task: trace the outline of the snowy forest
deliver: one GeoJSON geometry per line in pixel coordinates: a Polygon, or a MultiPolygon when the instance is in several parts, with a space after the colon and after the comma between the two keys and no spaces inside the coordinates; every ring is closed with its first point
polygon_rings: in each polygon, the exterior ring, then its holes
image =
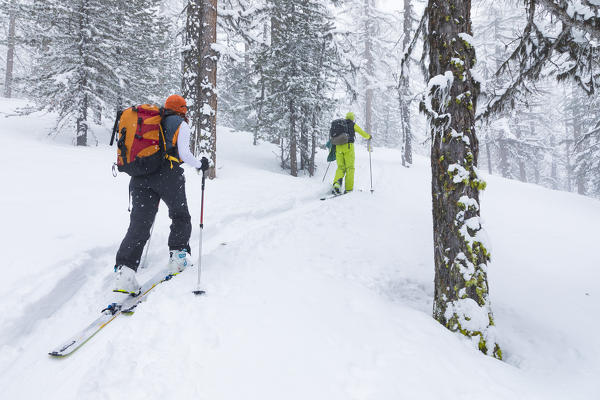
{"type": "MultiPolygon", "coordinates": [[[[150,0],[134,7],[127,3],[27,1],[3,0],[0,32],[1,90],[5,97],[34,98],[36,110],[56,111],[59,118],[49,134],[71,136],[75,145],[95,146],[99,141],[89,126],[114,119],[116,111],[128,104],[161,103],[169,93],[181,92],[192,101],[195,152],[209,151],[216,160],[215,124],[253,132],[256,141],[269,141],[280,145],[279,163],[293,175],[315,173],[315,149],[325,145],[330,120],[353,109],[376,145],[403,149],[403,164],[410,165],[413,153],[430,154],[430,138],[419,106],[426,97],[429,61],[427,55],[430,25],[429,13],[436,3],[363,0],[291,2],[287,1],[249,1],[193,2],[150,0]]],[[[574,1],[480,1],[468,5],[471,28],[476,57],[472,74],[480,86],[475,113],[480,149],[478,168],[503,177],[596,197],[600,196],[598,129],[595,63],[596,5],[574,1]]]]}
{"type": "MultiPolygon", "coordinates": [[[[592,245],[580,244],[577,238],[593,239],[600,188],[600,6],[599,0],[139,0],[0,0],[0,117],[10,125],[42,132],[44,138],[31,148],[36,157],[59,143],[61,155],[82,170],[67,176],[84,181],[83,158],[91,160],[95,172],[113,163],[104,158],[117,114],[130,105],[163,104],[168,96],[180,93],[187,101],[192,154],[211,159],[206,191],[216,188],[215,223],[218,235],[207,241],[209,291],[232,295],[216,298],[212,311],[189,319],[186,324],[217,323],[202,344],[203,354],[216,360],[222,331],[235,331],[235,323],[216,318],[218,306],[245,307],[245,300],[224,287],[229,276],[210,267],[220,261],[237,265],[265,262],[255,277],[243,268],[236,272],[249,284],[275,291],[278,266],[285,260],[316,266],[303,278],[310,294],[312,280],[348,279],[359,286],[384,293],[385,306],[363,294],[364,305],[347,298],[341,284],[333,284],[345,303],[314,323],[319,328],[330,318],[361,339],[376,331],[375,356],[360,354],[374,372],[393,368],[404,349],[385,355],[394,339],[377,330],[390,318],[383,310],[399,302],[428,315],[435,328],[404,310],[398,314],[429,332],[416,347],[433,343],[418,369],[424,373],[436,355],[448,348],[457,364],[486,366],[515,390],[483,380],[472,396],[460,397],[460,391],[447,398],[533,399],[570,394],[570,382],[579,382],[582,400],[600,388],[589,378],[599,366],[584,367],[585,346],[548,360],[555,347],[572,339],[548,332],[535,348],[536,332],[549,331],[527,319],[546,306],[535,296],[546,289],[530,290],[528,284],[545,274],[557,285],[552,298],[569,297],[558,284],[565,274],[582,286],[581,310],[596,310],[597,284],[561,269],[576,264],[591,278],[592,245]],[[323,216],[310,203],[301,214],[314,191],[331,190],[327,158],[331,123],[351,112],[371,139],[356,138],[358,187],[351,196],[325,202],[332,215],[323,216]],[[536,375],[524,386],[504,365],[540,370],[546,364],[582,367],[556,391],[543,385],[560,375],[536,375]],[[323,244],[338,234],[341,252],[358,258],[337,271],[335,258],[323,244]],[[362,329],[340,315],[369,314],[361,308],[373,301],[379,308],[372,318],[381,318],[362,329]],[[460,347],[434,329],[442,327],[485,361],[457,357],[460,347]],[[517,315],[520,304],[510,303],[510,285],[523,285],[517,299],[533,301],[526,315],[517,315]],[[488,222],[512,240],[488,240],[488,222]],[[535,208],[563,204],[563,209],[547,208],[552,217],[535,219],[535,208]],[[510,275],[494,281],[497,265],[513,265],[510,275]],[[411,276],[393,269],[399,263],[411,264],[411,276]],[[395,247],[411,242],[411,234],[419,243],[394,254],[395,247]],[[554,249],[564,246],[574,253],[552,256],[554,249]],[[348,213],[333,214],[340,199],[348,213]],[[296,212],[295,218],[277,220],[279,214],[296,212]],[[239,229],[239,221],[255,227],[254,231],[239,229]],[[267,249],[278,255],[280,261],[270,260],[267,249]],[[577,225],[568,221],[587,221],[591,226],[577,225]],[[542,255],[529,249],[539,244],[542,255]],[[328,239],[318,240],[320,228],[328,239]],[[545,233],[557,242],[540,239],[545,233]]],[[[358,370],[364,385],[326,396],[303,391],[303,398],[392,399],[400,392],[379,382],[390,377],[365,371],[340,355],[349,371],[358,370]]],[[[105,240],[86,252],[85,260],[112,260],[116,238],[107,234],[111,210],[99,211],[94,240],[105,240]]],[[[76,282],[63,279],[46,297],[22,310],[24,315],[62,288],[81,304],[76,287],[90,273],[74,260],[67,260],[79,277],[76,282]]],[[[17,306],[4,332],[10,339],[36,331],[17,306]]],[[[246,393],[213,396],[222,389],[187,387],[166,398],[239,398],[246,393]]],[[[355,343],[331,340],[326,329],[317,340],[310,329],[298,328],[318,350],[323,336],[338,344],[337,353],[346,354],[355,343]]],[[[100,193],[93,201],[69,186],[82,214],[109,195],[100,193]]],[[[52,239],[81,247],[86,235],[57,233],[46,227],[52,239]]],[[[18,358],[25,345],[20,342],[0,357],[0,364],[18,358]]],[[[398,324],[391,331],[406,342],[420,334],[398,324]]],[[[410,390],[410,398],[441,398],[447,392],[410,390]]],[[[555,322],[575,308],[564,306],[543,314],[555,322]]],[[[276,294],[295,293],[297,283],[284,282],[276,294]]],[[[107,183],[97,177],[80,187],[81,192],[107,183]]],[[[43,310],[34,312],[42,321],[63,317],[43,310]]],[[[51,251],[54,265],[62,263],[59,243],[51,251]]],[[[107,344],[108,354],[138,355],[107,344]]],[[[157,293],[163,312],[176,304],[157,293]]],[[[81,386],[72,398],[84,398],[94,390],[81,386]]],[[[286,320],[288,313],[273,306],[268,311],[286,320]]],[[[291,306],[294,312],[310,314],[299,301],[291,306]]],[[[188,330],[173,341],[194,340],[188,330]]],[[[249,303],[259,307],[269,300],[250,298],[249,303]]],[[[98,271],[93,292],[102,292],[98,271]]],[[[52,300],[57,310],[69,301],[52,300]]],[[[596,339],[589,356],[600,352],[596,339]]],[[[180,359],[192,350],[177,348],[180,359]]],[[[144,257],[155,258],[149,244],[144,257]]],[[[116,392],[103,392],[106,398],[117,398],[116,392]]],[[[147,317],[145,326],[160,329],[147,317]]],[[[325,363],[318,370],[339,368],[325,363]]],[[[8,199],[6,210],[18,202],[8,199]]],[[[396,370],[409,374],[407,365],[396,370]]]]}

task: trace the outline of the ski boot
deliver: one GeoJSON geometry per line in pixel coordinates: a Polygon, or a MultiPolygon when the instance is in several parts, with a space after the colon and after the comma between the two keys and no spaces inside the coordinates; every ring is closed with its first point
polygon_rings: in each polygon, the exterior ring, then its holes
{"type": "Polygon", "coordinates": [[[170,250],[170,257],[167,269],[167,272],[171,275],[176,275],[184,270],[187,266],[191,264],[188,260],[189,254],[186,250],[170,250]]]}
{"type": "Polygon", "coordinates": [[[131,295],[136,296],[140,293],[141,287],[136,278],[136,272],[132,269],[124,265],[114,266],[115,273],[115,277],[113,289],[113,292],[123,293],[131,295]]]}
{"type": "Polygon", "coordinates": [[[332,190],[332,194],[334,195],[338,195],[342,194],[341,187],[341,182],[337,181],[333,184],[332,190]]]}

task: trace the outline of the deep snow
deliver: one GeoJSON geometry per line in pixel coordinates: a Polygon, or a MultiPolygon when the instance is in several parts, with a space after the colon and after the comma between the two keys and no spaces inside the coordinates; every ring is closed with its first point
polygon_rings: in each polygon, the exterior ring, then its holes
{"type": "MultiPolygon", "coordinates": [[[[375,194],[369,194],[368,154],[362,144],[357,149],[357,186],[365,191],[323,202],[319,201],[333,175],[331,167],[325,184],[320,182],[326,165],[323,152],[317,177],[294,178],[279,169],[272,145],[252,146],[250,135],[219,129],[218,179],[206,183],[203,273],[205,297],[195,297],[196,269],[191,269],[157,288],[131,317],[121,316],[66,360],[50,358],[46,353],[92,320],[114,296],[109,292],[115,253],[128,224],[127,176],[111,177],[114,147],[74,148],[66,138],[47,139],[44,128],[51,126],[52,116],[1,118],[19,103],[0,98],[0,139],[8,156],[0,160],[2,178],[0,255],[5,274],[0,285],[0,385],[3,399],[115,399],[119,398],[216,399],[593,399],[600,398],[599,279],[596,257],[600,203],[596,200],[490,176],[481,202],[484,225],[492,241],[492,261],[489,274],[491,300],[506,363],[484,356],[431,318],[433,270],[429,163],[426,158],[416,156],[414,168],[401,168],[399,151],[377,148],[373,154],[375,194]]],[[[146,277],[166,262],[169,219],[162,204],[150,249],[149,269],[139,273],[146,277]]],[[[200,179],[193,171],[187,170],[187,190],[194,226],[191,245],[196,250],[198,238],[200,179]]],[[[102,142],[106,142],[107,131],[95,129],[102,142]]]]}

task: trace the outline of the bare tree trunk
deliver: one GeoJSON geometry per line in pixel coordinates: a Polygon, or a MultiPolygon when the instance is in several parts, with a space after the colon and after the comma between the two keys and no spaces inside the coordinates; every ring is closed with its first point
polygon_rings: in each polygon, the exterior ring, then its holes
{"type": "Polygon", "coordinates": [[[253,145],[257,146],[258,142],[259,132],[259,127],[261,124],[263,107],[264,103],[265,89],[265,82],[264,78],[261,67],[260,75],[261,91],[257,113],[257,118],[254,129],[253,136],[253,145]]]}
{"type": "MultiPolygon", "coordinates": [[[[412,164],[412,135],[410,123],[410,103],[409,99],[410,95],[410,90],[408,78],[404,72],[400,78],[399,87],[399,95],[401,119],[402,137],[402,166],[408,166],[412,164]]],[[[403,42],[403,51],[405,51],[409,45],[412,35],[412,7],[411,0],[404,0],[404,10],[403,31],[404,35],[403,42]]]]}
{"type": "Polygon", "coordinates": [[[476,170],[479,148],[478,140],[475,134],[475,110],[480,87],[470,73],[476,60],[471,34],[471,0],[429,0],[426,11],[428,19],[428,34],[429,72],[428,99],[421,107],[427,112],[432,144],[431,152],[435,286],[433,317],[449,329],[473,338],[481,352],[497,358],[503,357],[496,342],[494,324],[488,296],[487,267],[490,257],[484,243],[480,218],[479,191],[485,189],[485,184],[478,176],[476,170]]]}
{"type": "Polygon", "coordinates": [[[371,80],[374,75],[374,61],[372,51],[372,23],[371,18],[373,18],[370,12],[371,0],[364,0],[365,11],[366,15],[365,19],[366,23],[365,28],[365,56],[367,76],[368,76],[365,82],[366,87],[365,110],[365,129],[371,135],[373,127],[372,123],[373,113],[373,91],[371,87],[372,83],[371,80]]]}
{"type": "Polygon", "coordinates": [[[88,97],[87,93],[84,95],[80,105],[79,106],[79,111],[78,116],[76,122],[76,131],[77,129],[76,144],[78,146],[87,146],[88,119],[88,97]]]}
{"type": "Polygon", "coordinates": [[[15,9],[16,5],[16,1],[12,0],[10,3],[9,18],[9,23],[7,41],[7,49],[5,78],[4,93],[4,97],[11,98],[12,94],[13,73],[14,67],[14,58],[16,42],[15,32],[16,28],[16,16],[17,14],[15,9]]]}
{"type": "Polygon", "coordinates": [[[316,112],[313,112],[312,117],[312,128],[310,136],[311,136],[311,152],[309,164],[309,176],[314,176],[316,168],[315,167],[315,162],[317,143],[317,137],[316,132],[317,128],[316,124],[317,124],[316,112]]]}
{"type": "Polygon", "coordinates": [[[304,170],[308,168],[309,159],[308,152],[308,146],[309,142],[308,135],[308,126],[306,117],[309,112],[307,107],[302,107],[302,116],[300,122],[300,158],[301,156],[300,165],[300,169],[304,170]]]}
{"type": "MultiPolygon", "coordinates": [[[[187,15],[185,41],[187,49],[184,53],[184,67],[183,90],[184,95],[191,104],[189,111],[194,129],[192,133],[192,147],[195,155],[208,154],[214,166],[216,166],[216,139],[217,100],[216,83],[218,54],[213,50],[213,45],[216,41],[217,0],[189,0],[187,7],[187,15]]],[[[209,172],[209,178],[216,178],[216,170],[213,166],[209,172]]]]}
{"type": "Polygon", "coordinates": [[[401,157],[403,166],[408,166],[412,164],[412,134],[410,124],[410,114],[409,103],[407,99],[409,95],[408,81],[406,78],[402,77],[399,97],[400,101],[401,124],[402,132],[402,153],[401,157]]]}
{"type": "Polygon", "coordinates": [[[289,104],[290,122],[290,152],[289,156],[290,160],[290,174],[295,177],[299,176],[298,175],[297,154],[297,142],[296,127],[297,119],[294,106],[293,100],[290,100],[289,104]]]}
{"type": "Polygon", "coordinates": [[[507,146],[505,139],[499,139],[499,156],[500,158],[498,167],[503,178],[512,178],[511,166],[508,159],[507,146]]]}
{"type": "MultiPolygon", "coordinates": [[[[564,121],[565,135],[565,160],[566,164],[567,182],[567,190],[571,193],[573,189],[572,187],[573,179],[573,167],[571,159],[571,154],[569,135],[570,137],[569,130],[569,125],[567,120],[564,121]]],[[[564,93],[564,98],[567,98],[565,90],[564,93]]]]}
{"type": "Polygon", "coordinates": [[[485,140],[485,145],[487,157],[488,172],[491,176],[493,174],[492,165],[492,157],[490,147],[489,140],[485,140]]]}
{"type": "Polygon", "coordinates": [[[83,95],[78,106],[79,108],[76,123],[76,146],[87,146],[88,120],[89,97],[87,92],[88,78],[88,67],[90,66],[85,64],[87,59],[85,51],[88,51],[87,47],[90,38],[88,33],[89,23],[89,17],[87,13],[89,9],[87,1],[85,0],[80,4],[79,19],[79,33],[79,37],[78,50],[81,61],[84,65],[81,67],[79,89],[83,95]]]}
{"type": "MultiPolygon", "coordinates": [[[[519,180],[522,182],[527,182],[526,170],[524,161],[521,159],[521,155],[519,155],[517,162],[518,163],[519,171],[519,180]]],[[[519,122],[521,122],[517,120],[516,129],[516,133],[518,138],[522,138],[522,131],[519,122]]]]}
{"type": "MultiPolygon", "coordinates": [[[[540,180],[540,162],[539,151],[535,149],[533,163],[534,179],[534,183],[539,184],[540,180]]],[[[529,125],[530,123],[530,131],[533,137],[534,135],[535,137],[536,127],[535,129],[535,124],[533,120],[530,120],[529,125]]]]}
{"type": "Polygon", "coordinates": [[[540,165],[538,152],[536,152],[535,157],[536,157],[534,161],[534,183],[539,184],[540,182],[541,175],[540,172],[540,165]]]}
{"type": "Polygon", "coordinates": [[[550,146],[552,150],[551,172],[552,188],[557,191],[559,187],[557,166],[555,144],[555,138],[553,134],[551,134],[550,137],[550,146]]]}
{"type": "MultiPolygon", "coordinates": [[[[573,106],[573,142],[576,143],[578,142],[581,136],[582,130],[581,121],[579,115],[577,115],[577,110],[573,106]]],[[[575,181],[576,179],[577,193],[585,196],[586,193],[585,188],[585,179],[583,171],[582,173],[582,168],[578,168],[576,174],[575,181]]]]}

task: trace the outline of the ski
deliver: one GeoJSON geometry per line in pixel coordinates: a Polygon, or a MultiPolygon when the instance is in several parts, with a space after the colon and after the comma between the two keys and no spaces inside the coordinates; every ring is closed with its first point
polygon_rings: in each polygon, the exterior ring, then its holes
{"type": "Polygon", "coordinates": [[[362,189],[357,189],[357,190],[345,192],[343,193],[326,195],[326,196],[320,198],[321,201],[326,200],[338,197],[352,193],[356,191],[357,192],[361,192],[364,190],[362,189]]]}
{"type": "Polygon", "coordinates": [[[149,292],[161,283],[172,279],[176,274],[169,274],[165,271],[161,271],[145,282],[141,288],[140,294],[134,297],[132,296],[127,297],[122,303],[111,303],[101,311],[101,316],[75,335],[52,351],[48,353],[51,357],[64,357],[70,355],[86,343],[101,330],[121,314],[132,314],[137,306],[146,299],[149,292]]]}
{"type": "Polygon", "coordinates": [[[320,198],[322,201],[338,197],[342,196],[348,193],[346,193],[345,191],[345,193],[335,194],[328,195],[320,198]]]}

